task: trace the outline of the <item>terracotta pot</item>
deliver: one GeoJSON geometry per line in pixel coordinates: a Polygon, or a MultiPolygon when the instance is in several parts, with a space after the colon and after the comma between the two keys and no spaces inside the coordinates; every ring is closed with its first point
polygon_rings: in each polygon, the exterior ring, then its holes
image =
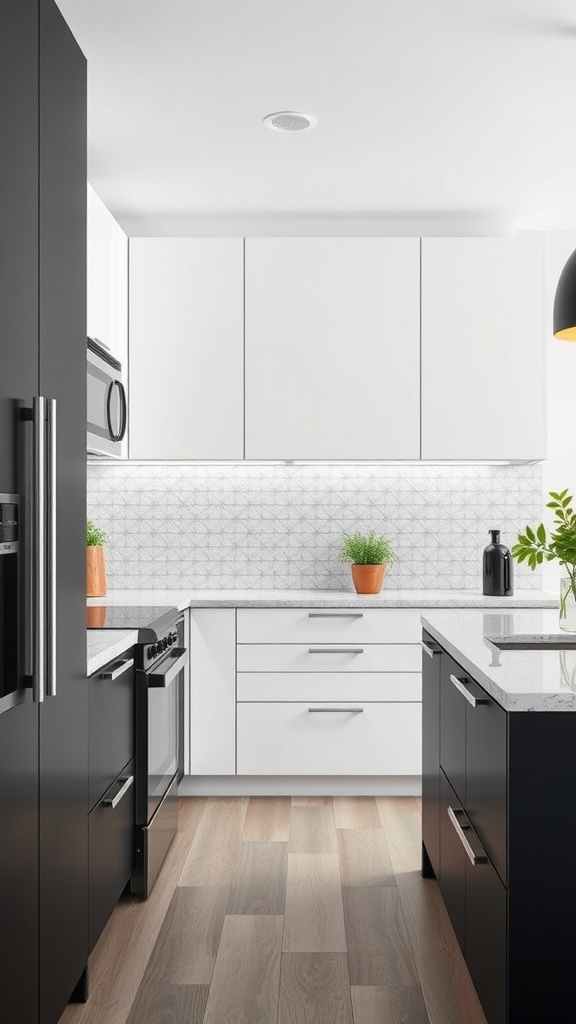
{"type": "Polygon", "coordinates": [[[107,593],[106,584],[106,579],[104,557],[104,550],[102,546],[88,546],[86,550],[87,568],[87,586],[86,593],[88,597],[94,597],[103,596],[107,593]]]}
{"type": "Polygon", "coordinates": [[[352,564],[351,569],[352,577],[357,594],[376,594],[380,593],[383,582],[385,570],[385,565],[380,565],[352,564]]]}
{"type": "Polygon", "coordinates": [[[96,628],[105,628],[106,623],[107,607],[100,605],[94,606],[87,606],[87,628],[91,629],[96,628]]]}

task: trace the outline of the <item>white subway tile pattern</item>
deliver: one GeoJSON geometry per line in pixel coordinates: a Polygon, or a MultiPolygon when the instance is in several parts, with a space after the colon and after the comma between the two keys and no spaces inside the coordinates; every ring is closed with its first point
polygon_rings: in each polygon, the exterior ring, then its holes
{"type": "MultiPolygon", "coordinates": [[[[386,587],[398,589],[477,589],[481,582],[481,555],[490,528],[501,528],[504,542],[511,546],[519,529],[542,516],[542,466],[505,466],[256,465],[252,464],[206,465],[112,463],[88,466],[88,514],[108,532],[107,567],[110,588],[346,589],[350,584],[349,569],[337,559],[342,532],[373,529],[392,538],[398,561],[388,573],[386,587]]],[[[517,589],[540,589],[541,573],[515,566],[517,589]]]]}

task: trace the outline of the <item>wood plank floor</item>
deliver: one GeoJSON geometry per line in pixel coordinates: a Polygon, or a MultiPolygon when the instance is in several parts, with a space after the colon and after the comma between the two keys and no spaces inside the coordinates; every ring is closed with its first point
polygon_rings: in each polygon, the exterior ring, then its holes
{"type": "Polygon", "coordinates": [[[150,899],[145,902],[123,897],[90,959],[90,999],[85,1005],[69,1005],[59,1024],[486,1024],[435,882],[420,876],[420,802],[414,798],[184,798],[180,804],[180,829],[150,899]]]}

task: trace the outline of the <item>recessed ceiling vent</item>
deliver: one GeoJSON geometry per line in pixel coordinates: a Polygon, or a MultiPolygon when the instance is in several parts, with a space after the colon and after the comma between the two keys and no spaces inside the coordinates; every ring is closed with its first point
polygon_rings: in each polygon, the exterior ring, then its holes
{"type": "Polygon", "coordinates": [[[282,111],[267,115],[263,120],[263,124],[268,128],[272,130],[284,132],[301,132],[313,127],[318,123],[312,115],[290,111],[282,111]]]}

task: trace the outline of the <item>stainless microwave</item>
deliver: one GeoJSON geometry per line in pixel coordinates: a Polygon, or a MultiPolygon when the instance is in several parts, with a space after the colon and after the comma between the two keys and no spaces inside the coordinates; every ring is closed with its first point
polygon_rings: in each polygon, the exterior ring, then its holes
{"type": "Polygon", "coordinates": [[[88,454],[104,457],[121,458],[121,444],[126,432],[128,410],[127,405],[126,393],[122,380],[122,366],[97,339],[87,338],[87,450],[88,454]]]}

